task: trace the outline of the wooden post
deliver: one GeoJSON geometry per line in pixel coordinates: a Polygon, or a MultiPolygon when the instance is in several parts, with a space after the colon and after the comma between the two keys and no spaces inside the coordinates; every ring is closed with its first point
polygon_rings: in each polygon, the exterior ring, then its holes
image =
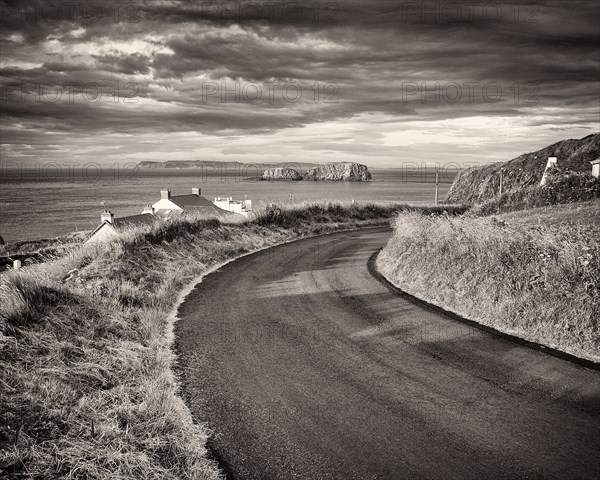
{"type": "Polygon", "coordinates": [[[436,169],[435,182],[435,205],[438,205],[439,195],[439,170],[436,169]]]}
{"type": "Polygon", "coordinates": [[[500,213],[500,204],[503,188],[503,170],[504,169],[500,168],[500,172],[499,191],[498,202],[497,213],[500,213]]]}

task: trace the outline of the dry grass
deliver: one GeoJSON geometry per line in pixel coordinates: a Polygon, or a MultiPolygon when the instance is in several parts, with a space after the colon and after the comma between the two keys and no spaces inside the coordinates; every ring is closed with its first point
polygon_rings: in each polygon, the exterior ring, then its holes
{"type": "MultiPolygon", "coordinates": [[[[53,261],[0,275],[0,472],[7,478],[156,479],[211,479],[220,476],[216,466],[206,456],[205,443],[209,432],[203,423],[193,422],[190,413],[178,394],[179,388],[174,372],[173,338],[174,308],[184,287],[214,266],[241,254],[301,237],[350,228],[387,224],[391,216],[407,206],[345,205],[330,204],[266,208],[254,221],[222,223],[215,219],[183,218],[127,232],[117,241],[71,249],[53,261]]],[[[427,211],[442,212],[433,207],[427,211]]]]}
{"type": "Polygon", "coordinates": [[[414,213],[401,213],[395,222],[395,233],[377,260],[377,267],[391,282],[411,294],[468,318],[529,340],[548,345],[584,358],[600,361],[600,224],[596,221],[558,225],[545,222],[532,225],[521,222],[507,222],[491,217],[466,216],[453,218],[442,216],[433,217],[414,213]]]}
{"type": "Polygon", "coordinates": [[[600,198],[595,200],[550,206],[548,206],[505,213],[495,216],[500,220],[506,221],[511,224],[526,225],[554,225],[561,226],[572,225],[576,227],[579,225],[595,225],[600,227],[600,198]]]}

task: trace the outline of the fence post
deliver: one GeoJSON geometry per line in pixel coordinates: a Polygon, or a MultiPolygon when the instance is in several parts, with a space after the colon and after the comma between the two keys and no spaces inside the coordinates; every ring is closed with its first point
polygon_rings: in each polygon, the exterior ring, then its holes
{"type": "Polygon", "coordinates": [[[498,204],[497,213],[500,213],[500,204],[502,195],[503,187],[503,169],[501,166],[500,171],[500,178],[499,187],[498,204]]]}

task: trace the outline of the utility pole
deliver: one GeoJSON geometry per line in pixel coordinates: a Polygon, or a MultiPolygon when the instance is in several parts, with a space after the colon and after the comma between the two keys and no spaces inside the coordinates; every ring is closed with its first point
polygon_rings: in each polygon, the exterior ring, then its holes
{"type": "Polygon", "coordinates": [[[439,171],[436,167],[435,182],[435,205],[438,205],[439,195],[439,171]]]}
{"type": "Polygon", "coordinates": [[[502,195],[503,187],[503,168],[500,168],[500,172],[499,191],[498,202],[497,213],[500,213],[500,204],[502,195]]]}

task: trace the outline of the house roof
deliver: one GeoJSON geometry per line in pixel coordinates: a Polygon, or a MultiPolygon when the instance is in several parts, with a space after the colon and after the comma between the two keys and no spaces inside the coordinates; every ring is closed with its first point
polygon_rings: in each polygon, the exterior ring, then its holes
{"type": "Polygon", "coordinates": [[[171,196],[170,200],[181,208],[198,207],[214,207],[214,204],[207,199],[200,195],[192,194],[187,195],[171,196]]]}
{"type": "Polygon", "coordinates": [[[155,216],[149,213],[135,215],[117,218],[113,219],[113,227],[120,228],[129,226],[151,225],[155,222],[156,218],[155,216]]]}
{"type": "Polygon", "coordinates": [[[156,217],[151,214],[148,213],[136,215],[117,218],[114,219],[112,224],[106,220],[99,225],[91,234],[90,237],[92,236],[105,225],[108,225],[116,229],[122,228],[130,226],[151,225],[156,221],[156,217]]]}
{"type": "MultiPolygon", "coordinates": [[[[211,201],[200,195],[192,194],[187,195],[170,196],[170,201],[185,211],[192,212],[203,212],[214,215],[214,214],[221,215],[230,215],[231,212],[218,207],[213,203],[211,201]]],[[[157,213],[161,213],[160,209],[157,213]]]]}

